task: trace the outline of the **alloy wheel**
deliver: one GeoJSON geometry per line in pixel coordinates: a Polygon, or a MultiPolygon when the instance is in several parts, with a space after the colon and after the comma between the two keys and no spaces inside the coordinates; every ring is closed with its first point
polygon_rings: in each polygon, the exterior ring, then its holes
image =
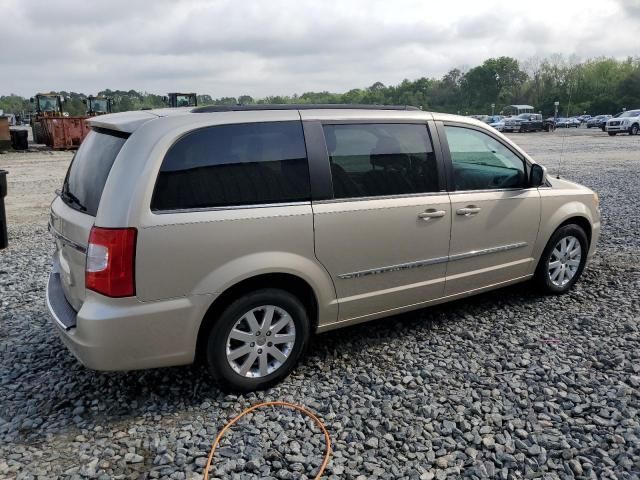
{"type": "Polygon", "coordinates": [[[582,249],[579,240],[573,236],[567,236],[560,239],[552,251],[548,263],[548,271],[549,279],[554,286],[563,287],[569,283],[575,276],[579,268],[582,256],[582,249]]]}
{"type": "Polygon", "coordinates": [[[229,364],[234,371],[241,376],[252,378],[262,378],[278,370],[288,359],[293,349],[296,338],[295,324],[290,314],[280,307],[272,305],[264,305],[252,309],[241,316],[229,332],[226,343],[226,357],[229,364]]]}

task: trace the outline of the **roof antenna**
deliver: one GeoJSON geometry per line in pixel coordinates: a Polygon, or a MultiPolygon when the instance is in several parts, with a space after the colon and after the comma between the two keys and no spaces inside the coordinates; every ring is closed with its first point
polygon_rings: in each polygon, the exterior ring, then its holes
{"type": "MultiPolygon", "coordinates": [[[[567,122],[565,125],[566,131],[562,138],[561,152],[559,158],[556,178],[560,180],[561,167],[564,154],[565,144],[565,140],[568,135],[569,125],[567,122]]],[[[568,120],[569,116],[571,101],[572,92],[571,87],[571,81],[569,81],[569,85],[568,91],[569,95],[567,109],[567,113],[564,119],[568,120]]]]}

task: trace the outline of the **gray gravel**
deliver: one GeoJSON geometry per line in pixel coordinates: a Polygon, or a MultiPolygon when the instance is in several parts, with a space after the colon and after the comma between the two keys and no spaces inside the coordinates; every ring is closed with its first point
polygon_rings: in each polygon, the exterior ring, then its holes
{"type": "MultiPolygon", "coordinates": [[[[570,295],[542,298],[527,283],[446,305],[318,336],[295,374],[270,391],[240,396],[223,395],[199,366],[124,373],[97,373],[82,368],[51,331],[43,298],[51,242],[46,230],[44,213],[11,227],[11,249],[0,254],[0,478],[200,479],[211,442],[225,422],[244,408],[262,400],[288,400],[311,407],[326,422],[335,445],[327,477],[350,479],[539,478],[640,479],[640,254],[640,228],[638,221],[640,162],[640,136],[611,138],[597,131],[577,130],[564,140],[566,149],[563,174],[600,192],[603,216],[603,232],[597,257],[570,295]]],[[[224,440],[212,474],[216,478],[313,478],[324,449],[323,437],[310,422],[296,412],[265,410],[241,421],[224,440]]],[[[564,132],[514,135],[517,142],[554,172],[564,132]]],[[[0,154],[0,167],[13,161],[13,188],[21,188],[20,162],[29,162],[29,155],[16,161],[0,154]]],[[[59,179],[70,157],[60,157],[59,179]]]]}

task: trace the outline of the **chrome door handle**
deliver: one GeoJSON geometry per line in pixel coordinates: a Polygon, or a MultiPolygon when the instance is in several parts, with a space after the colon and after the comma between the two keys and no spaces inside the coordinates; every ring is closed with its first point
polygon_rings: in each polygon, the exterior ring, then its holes
{"type": "Polygon", "coordinates": [[[474,215],[480,212],[481,208],[479,207],[466,207],[455,210],[457,211],[455,212],[459,215],[469,216],[474,215]]]}
{"type": "Polygon", "coordinates": [[[446,212],[443,210],[427,210],[427,211],[419,213],[417,217],[422,219],[427,220],[431,218],[437,218],[445,216],[446,212]]]}

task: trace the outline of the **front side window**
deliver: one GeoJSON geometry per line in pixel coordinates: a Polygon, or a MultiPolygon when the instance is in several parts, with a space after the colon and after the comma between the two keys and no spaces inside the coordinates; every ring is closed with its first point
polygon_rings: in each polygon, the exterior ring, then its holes
{"type": "Polygon", "coordinates": [[[455,190],[479,190],[524,187],[526,178],[524,161],[501,143],[492,137],[482,132],[464,127],[444,126],[452,160],[455,190]]]}
{"type": "Polygon", "coordinates": [[[208,127],[193,131],[180,138],[168,151],[162,163],[151,204],[152,210],[173,210],[278,203],[310,200],[309,174],[301,122],[292,121],[225,125],[208,127]]]}
{"type": "Polygon", "coordinates": [[[323,126],[331,170],[335,198],[347,198],[437,192],[439,187],[436,161],[426,125],[408,124],[341,124],[323,126]]]}

